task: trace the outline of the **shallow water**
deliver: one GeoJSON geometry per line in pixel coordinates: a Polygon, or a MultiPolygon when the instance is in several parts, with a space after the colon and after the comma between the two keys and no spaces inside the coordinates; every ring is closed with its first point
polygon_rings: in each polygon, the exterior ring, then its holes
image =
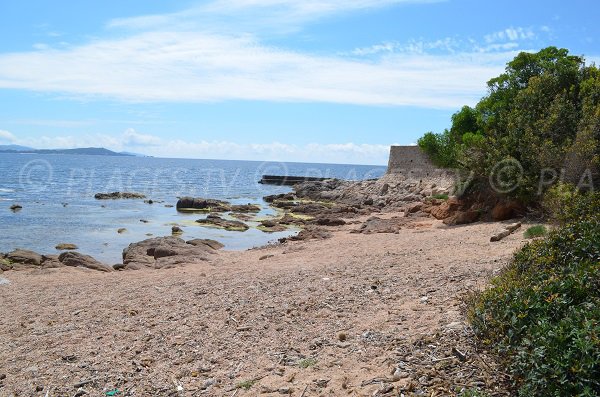
{"type": "MultiPolygon", "coordinates": [[[[178,213],[174,208],[166,208],[166,204],[175,205],[178,197],[189,196],[222,199],[238,204],[257,203],[263,207],[258,219],[275,215],[275,211],[267,206],[262,197],[266,195],[288,192],[288,187],[262,185],[257,182],[263,174],[332,177],[355,180],[380,177],[385,171],[385,167],[373,166],[209,160],[169,159],[136,157],[33,155],[0,153],[0,252],[6,252],[16,248],[26,248],[42,253],[57,253],[54,247],[59,243],[73,243],[79,246],[79,250],[108,263],[120,263],[122,250],[130,243],[154,236],[170,235],[171,226],[178,223],[184,230],[183,239],[212,238],[224,243],[226,249],[245,249],[262,245],[294,232],[265,233],[252,227],[247,232],[233,232],[199,226],[193,223],[203,214],[178,213]],[[114,191],[140,192],[155,202],[148,205],[141,200],[95,200],[94,193],[114,191]],[[8,208],[16,202],[24,207],[21,211],[13,212],[8,208]],[[118,228],[126,228],[128,232],[117,234],[118,228]]],[[[247,222],[253,227],[258,222],[247,222]]]]}

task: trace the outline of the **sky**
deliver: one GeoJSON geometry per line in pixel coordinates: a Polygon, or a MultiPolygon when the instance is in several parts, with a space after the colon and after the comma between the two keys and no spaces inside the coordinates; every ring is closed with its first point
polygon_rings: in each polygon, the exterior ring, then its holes
{"type": "Polygon", "coordinates": [[[16,144],[41,148],[101,147],[162,157],[205,158],[363,164],[385,164],[391,144],[411,145],[427,131],[440,132],[449,125],[451,115],[464,105],[474,105],[486,92],[486,81],[502,72],[507,62],[521,51],[535,51],[550,45],[567,48],[574,54],[586,56],[588,63],[600,61],[600,26],[597,22],[600,6],[596,0],[548,1],[414,0],[213,0],[201,1],[115,0],[0,0],[0,135],[0,144],[16,144]]]}

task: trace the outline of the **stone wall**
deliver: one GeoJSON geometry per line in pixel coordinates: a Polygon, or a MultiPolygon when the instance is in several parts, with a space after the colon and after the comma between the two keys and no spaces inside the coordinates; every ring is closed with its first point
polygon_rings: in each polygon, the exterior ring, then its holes
{"type": "Polygon", "coordinates": [[[387,172],[389,174],[402,174],[406,177],[421,178],[434,177],[439,176],[446,172],[444,169],[440,169],[434,165],[425,153],[417,146],[391,146],[387,172]]]}

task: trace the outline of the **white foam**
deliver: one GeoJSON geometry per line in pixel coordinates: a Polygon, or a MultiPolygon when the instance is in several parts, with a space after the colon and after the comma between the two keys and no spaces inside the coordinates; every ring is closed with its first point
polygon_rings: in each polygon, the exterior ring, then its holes
{"type": "Polygon", "coordinates": [[[15,191],[16,190],[12,189],[0,188],[0,193],[11,193],[15,191]]]}

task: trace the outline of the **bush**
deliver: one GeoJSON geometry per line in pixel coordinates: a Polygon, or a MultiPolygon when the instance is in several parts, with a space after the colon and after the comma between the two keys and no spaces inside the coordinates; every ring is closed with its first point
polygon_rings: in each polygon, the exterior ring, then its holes
{"type": "Polygon", "coordinates": [[[524,237],[529,239],[539,237],[545,236],[547,234],[547,230],[545,226],[543,225],[534,225],[536,226],[529,227],[524,233],[524,237]]]}
{"type": "Polygon", "coordinates": [[[596,206],[600,201],[600,194],[579,194],[567,211],[564,225],[549,233],[545,239],[532,242],[516,253],[512,262],[492,283],[490,288],[476,296],[470,303],[469,316],[476,332],[484,343],[494,348],[506,362],[520,396],[597,396],[600,392],[600,216],[596,206]]]}

